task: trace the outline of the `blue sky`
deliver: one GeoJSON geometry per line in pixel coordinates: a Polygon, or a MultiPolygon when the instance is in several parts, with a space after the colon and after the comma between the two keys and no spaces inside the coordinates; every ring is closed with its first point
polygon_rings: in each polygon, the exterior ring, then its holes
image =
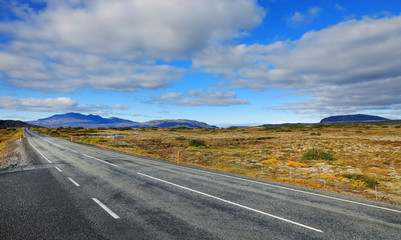
{"type": "Polygon", "coordinates": [[[134,0],[46,0],[16,1],[0,0],[0,119],[32,120],[66,112],[80,112],[86,114],[98,114],[104,117],[114,116],[140,122],[157,119],[192,119],[216,125],[256,125],[266,123],[297,122],[316,122],[329,115],[362,113],[379,115],[395,119],[401,119],[401,5],[398,0],[347,0],[259,0],[154,0],[150,1],[134,0]]]}

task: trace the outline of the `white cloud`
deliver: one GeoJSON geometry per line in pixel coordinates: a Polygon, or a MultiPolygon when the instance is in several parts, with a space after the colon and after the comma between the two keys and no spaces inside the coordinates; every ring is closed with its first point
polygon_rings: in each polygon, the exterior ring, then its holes
{"type": "Polygon", "coordinates": [[[179,98],[183,96],[183,93],[182,93],[168,92],[170,93],[166,93],[158,97],[157,98],[158,101],[165,101],[169,99],[174,99],[179,98]]]}
{"type": "Polygon", "coordinates": [[[313,22],[320,14],[322,11],[322,9],[318,7],[311,7],[303,14],[297,11],[290,17],[286,19],[288,25],[293,27],[297,27],[309,24],[313,22]]]}
{"type": "Polygon", "coordinates": [[[346,11],[347,9],[341,5],[339,4],[335,4],[335,8],[340,11],[346,11]]]}
{"type": "Polygon", "coordinates": [[[367,17],[361,20],[355,20],[347,21],[319,31],[312,31],[305,34],[297,41],[276,42],[270,45],[243,45],[210,49],[199,54],[194,60],[194,67],[220,76],[234,87],[258,90],[271,89],[281,89],[294,90],[303,96],[311,96],[309,100],[290,104],[285,108],[321,112],[332,112],[336,109],[343,109],[349,111],[358,111],[366,109],[399,109],[401,101],[401,51],[399,51],[401,39],[401,16],[394,16],[389,18],[374,19],[367,17]]]}
{"type": "Polygon", "coordinates": [[[72,99],[67,97],[51,98],[38,99],[34,98],[24,98],[8,97],[0,96],[0,108],[5,109],[28,110],[50,111],[63,110],[68,110],[73,109],[79,107],[76,101],[72,99]]]}
{"type": "Polygon", "coordinates": [[[113,105],[115,106],[101,105],[83,106],[79,105],[77,101],[68,97],[48,98],[41,98],[43,99],[35,98],[21,98],[4,96],[0,96],[0,109],[9,109],[27,111],[44,111],[46,112],[69,111],[86,112],[95,114],[100,113],[110,113],[111,110],[125,110],[129,107],[119,104],[113,105]]]}
{"type": "Polygon", "coordinates": [[[167,93],[160,96],[154,99],[154,100],[159,102],[164,105],[170,105],[193,106],[222,106],[241,105],[245,105],[250,103],[246,100],[242,99],[238,99],[235,92],[223,92],[219,91],[215,92],[209,91],[205,93],[200,90],[192,90],[187,94],[190,97],[182,97],[185,95],[181,93],[167,93]]]}
{"type": "Polygon", "coordinates": [[[166,1],[162,0],[145,1],[141,0],[90,0],[88,1],[48,1],[48,7],[39,13],[24,16],[22,21],[0,24],[0,30],[9,31],[17,38],[32,41],[48,41],[58,43],[64,46],[72,47],[84,52],[138,58],[149,57],[158,59],[185,58],[187,54],[205,47],[214,42],[218,43],[239,36],[244,31],[251,29],[261,23],[265,13],[263,9],[258,6],[254,0],[201,0],[197,1],[177,0],[166,1]]]}
{"type": "Polygon", "coordinates": [[[195,53],[211,46],[215,46],[240,35],[261,23],[265,13],[255,0],[200,0],[196,1],[178,0],[167,1],[161,0],[146,1],[140,0],[91,0],[85,1],[73,0],[43,1],[48,6],[40,10],[30,9],[28,5],[15,2],[4,2],[20,19],[0,22],[0,33],[6,34],[12,40],[0,45],[0,73],[4,78],[18,88],[26,88],[50,92],[61,92],[68,93],[90,86],[95,89],[132,92],[144,89],[165,89],[171,82],[181,80],[183,70],[172,66],[156,64],[157,60],[169,61],[179,59],[189,60],[195,53]]]}

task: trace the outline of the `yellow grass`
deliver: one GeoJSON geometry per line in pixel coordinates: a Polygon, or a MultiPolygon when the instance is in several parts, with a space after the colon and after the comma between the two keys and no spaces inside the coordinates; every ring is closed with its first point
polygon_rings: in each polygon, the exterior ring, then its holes
{"type": "Polygon", "coordinates": [[[11,142],[21,137],[22,135],[22,129],[18,128],[3,128],[1,129],[0,130],[0,164],[3,164],[7,157],[9,156],[12,149],[11,146],[11,142]]]}

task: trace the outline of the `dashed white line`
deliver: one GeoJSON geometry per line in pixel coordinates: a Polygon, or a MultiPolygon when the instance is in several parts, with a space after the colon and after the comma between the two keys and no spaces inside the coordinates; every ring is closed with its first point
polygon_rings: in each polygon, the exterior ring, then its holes
{"type": "Polygon", "coordinates": [[[50,163],[52,163],[49,159],[42,154],[37,148],[32,145],[29,139],[28,140],[29,144],[39,153],[42,157],[50,163]]]}
{"type": "Polygon", "coordinates": [[[277,216],[268,213],[252,208],[246,206],[227,200],[221,198],[205,193],[186,187],[177,184],[164,180],[154,177],[138,172],[137,173],[137,174],[150,178],[154,180],[162,182],[170,185],[190,191],[196,193],[200,194],[204,196],[208,197],[239,207],[255,212],[261,214],[280,220],[299,226],[318,232],[323,232],[322,230],[305,225],[294,221],[277,216]]]}
{"type": "Polygon", "coordinates": [[[94,201],[108,213],[115,219],[119,219],[120,217],[111,210],[101,202],[97,199],[96,198],[92,198],[93,202],[94,201]]]}
{"type": "Polygon", "coordinates": [[[62,170],[60,168],[56,167],[55,168],[60,172],[62,172],[62,170]]]}
{"type": "Polygon", "coordinates": [[[79,187],[80,186],[77,182],[72,179],[73,178],[68,177],[68,178],[75,186],[79,187]]]}
{"type": "Polygon", "coordinates": [[[91,158],[98,161],[111,165],[115,167],[119,167],[119,166],[114,164],[98,158],[85,154],[82,154],[85,156],[89,158],[91,158]]]}

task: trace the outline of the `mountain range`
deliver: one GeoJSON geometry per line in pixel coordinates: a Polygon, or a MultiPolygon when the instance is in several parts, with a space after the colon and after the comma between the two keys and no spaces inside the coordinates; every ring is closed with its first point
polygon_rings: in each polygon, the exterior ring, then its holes
{"type": "Polygon", "coordinates": [[[58,114],[47,118],[39,119],[35,121],[30,121],[27,123],[33,124],[44,127],[74,127],[97,128],[101,127],[108,128],[113,128],[128,127],[135,128],[146,127],[144,128],[153,127],[167,128],[174,127],[186,127],[195,128],[199,127],[210,128],[215,128],[215,126],[211,126],[206,123],[190,120],[183,119],[171,120],[154,120],[141,123],[119,118],[114,117],[108,118],[104,118],[100,116],[96,115],[85,115],[78,113],[68,113],[64,114],[58,114]]]}
{"type": "MultiPolygon", "coordinates": [[[[39,126],[44,127],[74,127],[97,128],[119,128],[123,127],[138,128],[142,128],[157,127],[162,128],[183,127],[196,128],[200,127],[205,128],[217,128],[216,126],[212,126],[206,123],[192,120],[181,119],[169,120],[154,120],[141,123],[115,117],[107,118],[92,114],[86,115],[70,112],[72,113],[61,114],[57,114],[47,118],[39,119],[35,121],[29,121],[25,123],[21,121],[5,120],[0,120],[0,127],[35,127],[39,126]]],[[[319,123],[327,124],[344,123],[348,124],[363,123],[378,123],[401,124],[401,120],[389,120],[389,119],[377,116],[361,114],[354,115],[344,115],[332,116],[322,119],[319,123]]],[[[312,123],[285,123],[281,124],[268,124],[262,125],[262,127],[273,126],[296,125],[314,124],[312,123]]]]}

